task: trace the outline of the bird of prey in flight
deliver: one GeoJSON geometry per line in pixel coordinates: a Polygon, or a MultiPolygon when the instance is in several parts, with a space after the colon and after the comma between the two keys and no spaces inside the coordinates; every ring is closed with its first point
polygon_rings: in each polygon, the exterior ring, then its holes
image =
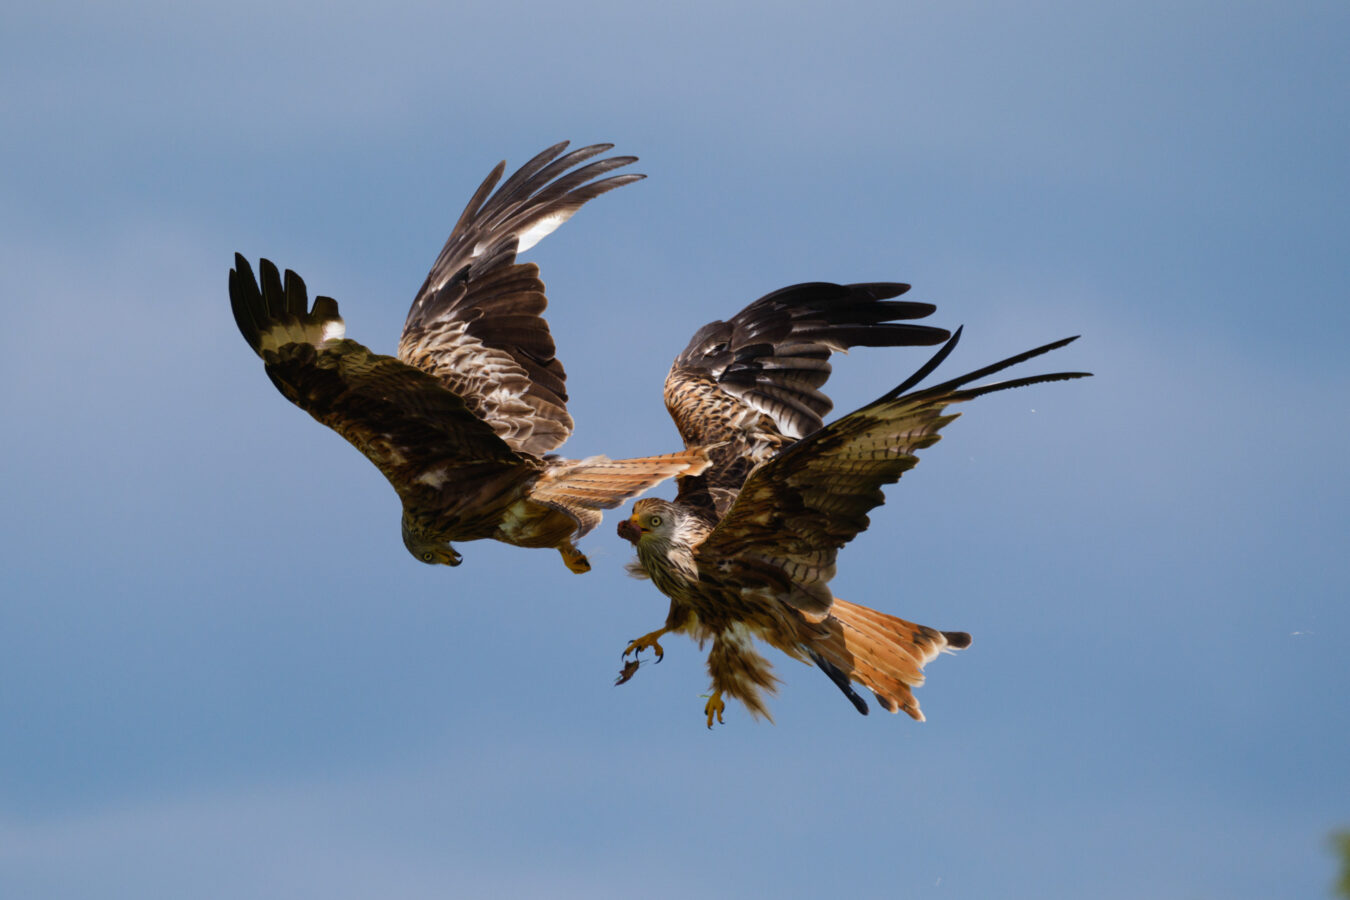
{"type": "Polygon", "coordinates": [[[674,362],[663,388],[666,404],[688,447],[715,445],[706,471],[679,477],[677,500],[642,499],[617,529],[637,550],[629,573],[649,579],[671,600],[665,626],[629,643],[619,684],[635,674],[642,650],[664,655],[658,639],[672,631],[712,645],[707,662],[712,691],[704,709],[708,726],[721,722],[727,696],[741,701],[753,715],[769,717],[761,691],[774,691],[777,680],[751,640],[757,637],[793,658],[817,665],[864,715],[869,707],[851,683],[862,685],[888,710],[924,720],[911,689],[923,683],[923,667],[941,652],[968,647],[970,634],[931,628],[836,598],[830,588],[838,550],[869,526],[868,512],[885,501],[881,489],[918,463],[916,452],[939,441],[939,431],[959,415],[947,408],[989,393],[1038,383],[1083,377],[1089,373],[1059,372],[970,387],[971,383],[1069,343],[1074,337],[1038,347],[930,388],[915,389],[952,351],[961,335],[928,328],[928,339],[893,343],[946,343],[915,374],[879,399],[825,426],[822,417],[832,405],[819,390],[829,375],[829,353],[856,345],[883,345],[885,329],[922,327],[887,321],[925,314],[886,298],[903,285],[805,285],[768,295],[730,319],[703,327],[674,362]]]}
{"type": "Polygon", "coordinates": [[[636,161],[627,155],[589,161],[613,147],[602,143],[567,152],[567,141],[543,151],[500,184],[506,163],[498,164],[473,195],[413,301],[395,356],[379,355],[347,337],[335,300],[319,295],[310,306],[302,279],[262,259],[258,283],[248,262],[238,254],[228,282],[237,327],[265,365],[267,375],[286,398],[352,443],[380,469],[402,500],[402,538],[409,552],[422,563],[458,566],[463,558],[450,542],[491,539],[522,547],[558,549],[571,572],[586,572],[591,565],[573,543],[600,523],[602,512],[677,474],[697,475],[708,461],[700,446],[665,455],[617,461],[598,455],[577,461],[552,456],[574,428],[566,407],[565,373],[543,314],[547,302],[537,266],[516,259],[593,198],[645,176],[607,173],[636,161]]]}

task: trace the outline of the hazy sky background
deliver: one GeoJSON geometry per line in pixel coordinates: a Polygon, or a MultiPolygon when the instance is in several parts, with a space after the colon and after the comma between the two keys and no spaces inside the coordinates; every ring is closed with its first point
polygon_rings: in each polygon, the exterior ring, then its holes
{"type": "MultiPolygon", "coordinates": [[[[26,898],[591,897],[1253,898],[1325,896],[1335,872],[1326,834],[1350,823],[1350,521],[1347,330],[1350,320],[1350,7],[1343,3],[913,3],[259,3],[17,3],[0,11],[0,390],[4,598],[0,602],[0,896],[26,898]],[[659,399],[668,363],[698,326],[798,280],[908,280],[944,327],[967,326],[948,376],[1070,333],[1084,338],[1027,370],[1088,369],[1097,377],[979,399],[902,481],[839,562],[838,595],[976,638],[971,650],[933,662],[919,696],[929,721],[856,713],[824,676],[779,656],[774,726],[730,706],[723,728],[702,727],[703,656],[683,638],[623,688],[612,687],[626,641],[661,624],[665,598],[621,572],[629,551],[609,518],[584,544],[596,571],[571,576],[555,554],[472,542],[459,569],[419,566],[400,544],[397,498],[371,464],[276,393],[231,321],[225,283],[233,252],[269,257],[339,300],[351,337],[391,353],[409,303],[468,196],[499,158],[514,166],[559,139],[615,142],[650,178],[597,200],[527,256],[541,265],[578,425],[568,455],[664,453],[679,441],[659,399]]],[[[844,413],[901,381],[927,354],[862,350],[838,361],[829,392],[844,413]]]]}

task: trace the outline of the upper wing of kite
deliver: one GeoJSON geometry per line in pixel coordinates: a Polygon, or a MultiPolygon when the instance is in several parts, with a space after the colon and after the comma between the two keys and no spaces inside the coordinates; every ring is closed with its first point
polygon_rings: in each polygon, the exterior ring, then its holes
{"type": "Polygon", "coordinates": [[[505,162],[495,167],[472,197],[445,244],[410,309],[399,344],[398,358],[438,378],[515,450],[539,457],[563,444],[574,426],[566,408],[565,372],[543,315],[547,302],[537,265],[516,263],[516,257],[567,220],[591,198],[644,177],[638,173],[599,177],[637,160],[630,156],[611,157],[569,170],[614,146],[601,143],[565,153],[566,141],[541,152],[492,192],[505,171],[505,162]]]}
{"type": "Polygon", "coordinates": [[[734,573],[744,585],[771,585],[779,596],[811,617],[826,615],[833,599],[827,583],[834,575],[836,552],[869,525],[868,512],[885,501],[880,487],[895,481],[918,462],[916,452],[940,440],[940,430],[960,414],[946,412],[948,406],[989,393],[1037,383],[1085,377],[1088,373],[1067,372],[1030,376],[967,389],[968,383],[1063,346],[1076,338],[1060,340],[1017,355],[933,387],[906,394],[943,361],[960,339],[959,329],[939,352],[913,376],[879,399],[809,435],[755,470],[746,480],[731,508],[698,548],[699,564],[734,573]]]}
{"type": "Polygon", "coordinates": [[[856,346],[880,347],[936,344],[951,336],[945,329],[899,321],[926,317],[936,308],[928,303],[892,300],[910,288],[898,283],[835,284],[809,283],[782,288],[751,303],[729,321],[715,321],[701,328],[674,362],[664,385],[665,402],[687,446],[711,446],[712,465],[702,476],[681,478],[679,500],[715,516],[725,513],[751,469],[786,446],[820,429],[833,404],[820,389],[831,375],[830,354],[856,346]]]}
{"type": "Polygon", "coordinates": [[[401,495],[414,487],[416,477],[429,466],[443,463],[472,468],[475,476],[533,464],[514,451],[453,392],[431,375],[395,358],[374,353],[360,343],[344,338],[345,328],[334,299],[318,296],[310,308],[303,279],[287,269],[284,282],[275,265],[265,259],[260,262],[261,289],[248,262],[238,253],[228,279],[232,308],[242,335],[265,362],[267,374],[284,396],[347,439],[379,467],[401,495]]]}

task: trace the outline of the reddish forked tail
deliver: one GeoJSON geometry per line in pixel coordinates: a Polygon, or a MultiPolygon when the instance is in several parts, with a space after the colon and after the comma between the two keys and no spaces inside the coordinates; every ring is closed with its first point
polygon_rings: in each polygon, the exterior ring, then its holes
{"type": "Polygon", "coordinates": [[[679,452],[657,456],[614,460],[600,455],[577,461],[545,474],[533,488],[532,500],[571,509],[577,507],[590,510],[611,509],[674,476],[701,474],[709,463],[707,447],[695,447],[679,452]]]}
{"type": "Polygon", "coordinates": [[[915,720],[923,721],[924,717],[911,690],[924,682],[923,666],[946,650],[963,649],[971,644],[971,636],[963,632],[943,632],[835,598],[826,623],[829,628],[828,637],[810,644],[809,654],[863,713],[867,707],[847,683],[852,680],[871,690],[880,704],[893,713],[903,710],[915,720]]]}

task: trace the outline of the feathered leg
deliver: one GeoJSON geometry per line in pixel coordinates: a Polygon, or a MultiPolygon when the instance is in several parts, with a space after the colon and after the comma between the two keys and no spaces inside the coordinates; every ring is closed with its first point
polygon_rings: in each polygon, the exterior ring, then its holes
{"type": "Polygon", "coordinates": [[[775,692],[778,680],[771,672],[771,664],[754,650],[749,630],[739,624],[715,635],[707,666],[712,682],[712,693],[705,707],[708,728],[712,727],[714,720],[722,722],[721,715],[725,707],[724,695],[741,701],[754,716],[773,720],[759,691],[775,692]]]}

